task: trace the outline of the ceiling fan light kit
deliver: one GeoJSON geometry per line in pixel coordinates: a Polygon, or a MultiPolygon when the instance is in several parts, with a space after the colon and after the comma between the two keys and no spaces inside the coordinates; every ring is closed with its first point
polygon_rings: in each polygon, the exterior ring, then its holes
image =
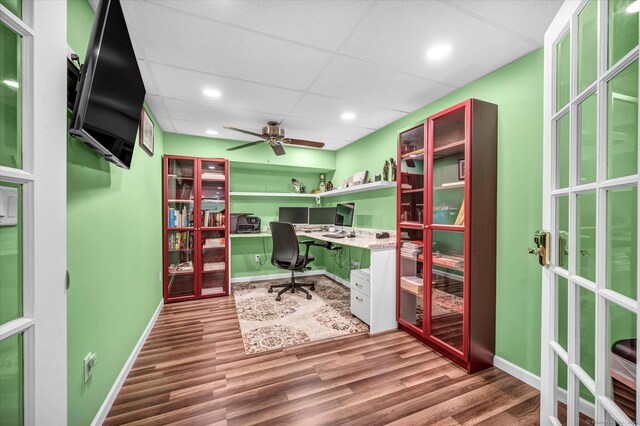
{"type": "Polygon", "coordinates": [[[226,129],[231,130],[261,138],[261,140],[244,144],[227,149],[228,151],[232,151],[268,142],[276,155],[282,155],[286,154],[282,144],[287,144],[311,147],[320,148],[324,146],[325,143],[298,139],[285,138],[285,134],[284,129],[280,127],[279,123],[275,121],[269,121],[266,126],[262,127],[262,134],[234,127],[223,127],[226,129]]]}

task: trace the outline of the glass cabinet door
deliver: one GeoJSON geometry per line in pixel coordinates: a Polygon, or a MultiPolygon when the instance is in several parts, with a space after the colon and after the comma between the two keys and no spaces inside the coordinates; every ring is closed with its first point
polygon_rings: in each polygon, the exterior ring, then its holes
{"type": "Polygon", "coordinates": [[[465,279],[465,191],[468,180],[466,170],[466,153],[467,139],[466,128],[468,107],[465,105],[438,116],[430,121],[430,151],[428,157],[429,173],[428,177],[429,205],[430,209],[427,219],[427,245],[431,255],[427,260],[427,274],[430,278],[426,300],[429,305],[430,318],[426,328],[427,335],[460,353],[465,353],[464,317],[465,279]]]}
{"type": "Polygon", "coordinates": [[[186,297],[195,295],[195,277],[194,254],[194,231],[169,231],[167,237],[167,257],[168,261],[167,292],[169,298],[186,297]]]}
{"type": "Polygon", "coordinates": [[[423,289],[424,243],[423,236],[424,232],[422,229],[408,228],[400,228],[400,237],[399,278],[400,287],[399,292],[399,319],[403,324],[412,328],[417,332],[422,333],[424,316],[423,289]]]}
{"type": "Polygon", "coordinates": [[[226,276],[227,272],[226,265],[226,246],[225,231],[219,230],[215,231],[202,231],[201,275],[202,279],[201,293],[203,296],[226,293],[226,276]]]}
{"type": "Polygon", "coordinates": [[[168,209],[166,218],[167,224],[167,228],[174,228],[181,229],[194,227],[194,204],[195,200],[194,171],[195,161],[187,159],[168,159],[167,170],[167,191],[168,209]]]}

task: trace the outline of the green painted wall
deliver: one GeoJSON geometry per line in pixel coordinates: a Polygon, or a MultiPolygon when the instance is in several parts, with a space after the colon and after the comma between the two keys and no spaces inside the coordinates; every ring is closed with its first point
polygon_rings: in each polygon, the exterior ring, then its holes
{"type": "MultiPolygon", "coordinates": [[[[155,133],[155,156],[149,157],[137,143],[130,170],[123,170],[107,162],[86,145],[74,139],[68,140],[67,199],[67,243],[70,286],[68,293],[68,421],[70,425],[87,425],[92,421],[163,296],[159,275],[162,269],[161,207],[162,203],[161,190],[163,134],[156,122],[155,133]],[[98,353],[98,364],[89,383],[83,383],[83,359],[88,352],[98,353]]],[[[68,4],[68,43],[80,56],[84,56],[93,19],[93,13],[86,0],[70,0],[68,4]]]]}
{"type": "MultiPolygon", "coordinates": [[[[496,354],[535,374],[540,374],[540,269],[535,259],[527,254],[526,249],[530,244],[533,232],[541,226],[542,152],[543,53],[540,49],[446,96],[338,151],[336,157],[335,184],[359,170],[367,169],[372,174],[380,174],[385,160],[396,156],[397,132],[422,122],[430,115],[468,98],[475,98],[494,103],[499,106],[498,137],[497,275],[496,354]]],[[[358,216],[365,216],[372,227],[392,229],[395,225],[395,190],[376,198],[367,200],[368,192],[347,197],[357,203],[358,216]]]]}

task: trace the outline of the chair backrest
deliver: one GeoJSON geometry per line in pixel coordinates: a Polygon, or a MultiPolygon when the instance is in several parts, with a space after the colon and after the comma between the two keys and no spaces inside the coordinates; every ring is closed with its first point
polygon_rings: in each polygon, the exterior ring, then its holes
{"type": "Polygon", "coordinates": [[[287,222],[270,222],[270,226],[273,244],[272,256],[271,260],[272,264],[281,263],[296,264],[299,254],[299,245],[296,233],[292,224],[287,222]]]}

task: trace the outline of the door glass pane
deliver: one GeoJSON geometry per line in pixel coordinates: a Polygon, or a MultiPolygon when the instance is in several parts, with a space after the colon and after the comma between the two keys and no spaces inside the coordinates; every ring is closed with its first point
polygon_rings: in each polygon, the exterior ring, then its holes
{"type": "Polygon", "coordinates": [[[566,392],[559,392],[559,390],[567,391],[568,375],[568,368],[565,362],[557,355],[555,355],[556,359],[556,367],[555,378],[556,382],[555,401],[557,413],[557,418],[562,426],[567,425],[567,409],[566,404],[561,401],[565,400],[566,392]]]}
{"type": "Polygon", "coordinates": [[[556,294],[557,304],[556,308],[557,322],[556,340],[567,352],[568,348],[568,282],[566,279],[560,276],[556,276],[556,294]]]}
{"type": "Polygon", "coordinates": [[[585,184],[595,182],[596,178],[597,142],[597,96],[594,92],[578,106],[578,124],[579,128],[578,137],[578,184],[585,184]]]}
{"type": "Polygon", "coordinates": [[[23,417],[24,410],[23,405],[24,396],[23,343],[23,338],[22,334],[18,334],[1,341],[0,342],[0,423],[3,425],[22,425],[24,420],[23,417]]]}
{"type": "Polygon", "coordinates": [[[563,107],[569,102],[570,90],[570,41],[569,32],[567,31],[556,46],[556,111],[560,110],[563,107]]]}
{"type": "Polygon", "coordinates": [[[423,231],[420,229],[401,229],[400,266],[400,319],[408,325],[415,327],[421,331],[422,329],[424,315],[423,302],[423,263],[424,259],[423,252],[423,231]]]}
{"type": "Polygon", "coordinates": [[[433,231],[432,278],[431,311],[431,335],[458,350],[463,352],[464,286],[464,233],[451,231],[433,231]]]}
{"type": "Polygon", "coordinates": [[[4,6],[11,12],[19,18],[22,18],[22,0],[0,0],[0,4],[4,6]]]}
{"type": "Polygon", "coordinates": [[[580,320],[579,325],[580,347],[579,364],[586,373],[594,380],[595,376],[595,294],[591,291],[582,287],[578,286],[579,306],[579,316],[580,320]]]}
{"type": "Polygon", "coordinates": [[[638,0],[609,0],[608,22],[609,34],[609,66],[614,65],[638,44],[638,0]]]}
{"type": "Polygon", "coordinates": [[[226,277],[227,275],[225,255],[226,251],[225,231],[218,230],[216,231],[203,231],[202,234],[202,295],[222,294],[226,292],[226,277]]]}
{"type": "Polygon", "coordinates": [[[226,185],[225,168],[225,164],[221,162],[202,161],[202,173],[201,213],[202,227],[221,227],[225,226],[225,212],[226,208],[225,189],[226,185]]]}
{"type": "Polygon", "coordinates": [[[22,41],[21,37],[0,23],[0,54],[3,58],[0,62],[0,166],[22,168],[22,119],[21,88],[22,83],[21,74],[21,57],[22,41]]]}
{"type": "Polygon", "coordinates": [[[578,16],[578,94],[596,79],[597,65],[597,18],[598,2],[595,0],[589,0],[578,16]]]}
{"type": "Polygon", "coordinates": [[[167,223],[167,228],[190,228],[194,226],[194,200],[195,196],[194,179],[194,161],[190,160],[184,160],[170,159],[168,166],[167,193],[168,202],[167,223]]]}
{"type": "Polygon", "coordinates": [[[637,300],[637,188],[633,187],[607,191],[607,287],[629,297],[637,300]]]}
{"type": "Polygon", "coordinates": [[[558,236],[557,246],[557,257],[556,262],[557,266],[561,267],[568,270],[568,261],[570,252],[569,241],[569,207],[568,196],[561,196],[557,198],[556,210],[557,212],[557,231],[556,235],[558,236]]]}
{"type": "Polygon", "coordinates": [[[175,297],[190,296],[195,294],[194,265],[194,236],[192,231],[184,231],[180,232],[168,232],[167,240],[168,254],[168,293],[169,297],[175,297]]]}
{"type": "Polygon", "coordinates": [[[577,195],[577,240],[576,263],[576,271],[578,275],[595,283],[596,269],[596,196],[595,191],[577,195]]]}
{"type": "Polygon", "coordinates": [[[607,157],[608,179],[631,175],[637,173],[638,139],[638,61],[636,60],[608,83],[607,146],[607,157]]]}
{"type": "Polygon", "coordinates": [[[556,124],[556,156],[557,166],[556,164],[557,175],[556,188],[565,188],[569,186],[569,146],[570,142],[569,137],[569,114],[566,114],[560,118],[556,124]]]}
{"type": "Polygon", "coordinates": [[[399,136],[399,144],[401,161],[400,166],[401,196],[400,221],[406,223],[424,224],[424,126],[420,126],[403,132],[399,136]]]}
{"type": "Polygon", "coordinates": [[[0,183],[0,188],[7,188],[16,189],[14,202],[17,208],[16,217],[17,225],[0,225],[0,325],[23,316],[23,290],[22,237],[23,233],[22,226],[22,189],[20,185],[8,183],[0,183]]]}
{"type": "Polygon", "coordinates": [[[433,185],[432,200],[433,210],[431,219],[433,224],[442,224],[464,226],[464,190],[466,173],[465,160],[465,108],[460,108],[448,114],[433,120],[434,133],[433,148],[433,185]]]}
{"type": "Polygon", "coordinates": [[[637,379],[636,375],[637,349],[637,319],[636,315],[608,301],[608,321],[610,341],[608,346],[611,350],[607,371],[610,382],[610,394],[608,395],[631,420],[636,420],[637,379]]]}

